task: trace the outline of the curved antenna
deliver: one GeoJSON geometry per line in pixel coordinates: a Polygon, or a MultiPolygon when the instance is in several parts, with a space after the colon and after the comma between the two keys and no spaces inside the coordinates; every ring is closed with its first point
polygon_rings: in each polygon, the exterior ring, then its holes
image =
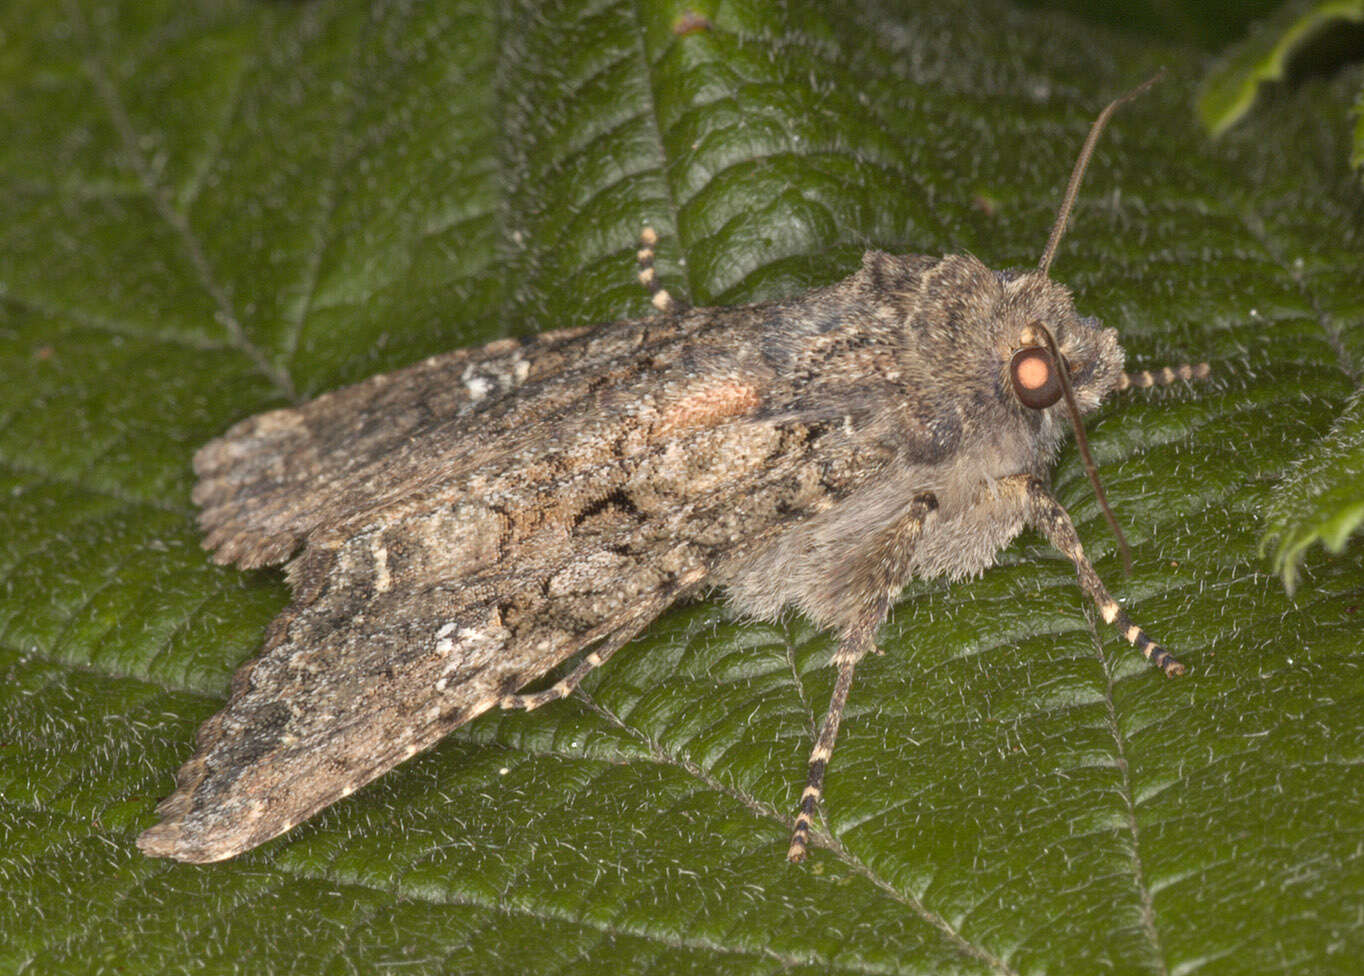
{"type": "Polygon", "coordinates": [[[1098,139],[1112,114],[1124,104],[1142,94],[1165,76],[1163,67],[1155,76],[1110,103],[1094,121],[1077,159],[1050,234],[1048,242],[1038,266],[1041,273],[1046,274],[1065,231],[1069,215],[1078,194],[1079,187],[1098,139]]]}
{"type": "Polygon", "coordinates": [[[1068,413],[1075,433],[1077,446],[1088,478],[1093,488],[1096,499],[1109,526],[1117,539],[1124,575],[1130,575],[1132,566],[1130,547],[1112,509],[1109,504],[1098,473],[1097,467],[1089,450],[1087,438],[1080,417],[1080,411],[1068,375],[1068,371],[1054,336],[1046,326],[1039,322],[1034,324],[1034,328],[1039,330],[1053,359],[1068,413]]]}

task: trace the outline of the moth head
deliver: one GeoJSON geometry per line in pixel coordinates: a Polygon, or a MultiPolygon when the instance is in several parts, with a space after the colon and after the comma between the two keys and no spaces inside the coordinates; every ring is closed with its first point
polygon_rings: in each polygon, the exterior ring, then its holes
{"type": "Polygon", "coordinates": [[[1097,319],[1077,316],[1067,289],[1036,271],[1029,271],[1005,281],[1005,324],[1000,339],[1005,373],[1003,387],[1024,412],[1048,410],[1053,407],[1067,411],[1066,384],[1077,412],[1089,413],[1121,384],[1124,353],[1118,343],[1117,330],[1103,327],[1097,319]]]}

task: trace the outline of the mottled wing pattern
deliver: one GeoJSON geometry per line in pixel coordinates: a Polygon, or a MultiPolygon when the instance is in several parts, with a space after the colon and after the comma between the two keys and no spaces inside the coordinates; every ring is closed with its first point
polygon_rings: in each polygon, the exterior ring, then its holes
{"type": "Polygon", "coordinates": [[[527,347],[494,345],[470,355],[420,365],[407,397],[387,394],[394,377],[331,394],[349,415],[337,418],[315,404],[249,420],[200,452],[205,522],[220,559],[253,565],[279,558],[303,540],[304,549],[288,568],[295,601],[271,626],[262,655],[237,673],[228,705],[201,729],[197,754],[179,772],[177,790],[159,807],[164,820],[138,840],[146,853],[193,861],[223,860],[279,834],[402,761],[592,643],[635,634],[672,601],[704,584],[716,561],[762,541],[765,532],[827,500],[858,459],[841,423],[764,422],[782,382],[758,362],[736,361],[733,349],[762,349],[740,333],[762,329],[767,312],[756,307],[622,323],[552,341],[553,370],[531,355],[515,396],[457,397],[452,418],[419,419],[441,397],[442,376],[462,384],[468,363],[513,362],[527,347]],[[348,464],[347,437],[383,445],[379,462],[348,464]],[[310,478],[318,479],[317,498],[290,498],[310,478]],[[378,429],[394,411],[402,418],[396,432],[378,429]]]}
{"type": "MultiPolygon", "coordinates": [[[[413,523],[389,527],[339,554],[310,601],[293,603],[271,626],[262,655],[237,673],[228,706],[200,729],[198,754],[177,774],[177,791],[158,808],[164,821],[144,834],[138,844],[149,854],[199,862],[228,858],[278,835],[420,751],[587,644],[620,631],[631,637],[657,614],[656,596],[677,597],[703,576],[699,564],[680,555],[674,571],[649,577],[602,549],[569,561],[546,560],[528,571],[550,573],[549,592],[539,592],[525,579],[487,570],[466,578],[409,589],[397,568],[384,564],[384,547],[409,559],[438,541],[426,534],[431,527],[413,523]],[[606,589],[576,593],[572,582],[583,573],[606,574],[606,589]],[[644,617],[634,610],[653,606],[644,617]]],[[[505,530],[495,512],[463,510],[461,531],[471,544],[494,543],[505,530]]]]}
{"type": "Polygon", "coordinates": [[[193,459],[198,479],[192,498],[201,508],[200,525],[217,562],[251,568],[283,562],[310,531],[374,488],[375,458],[391,461],[407,441],[434,425],[470,416],[500,396],[565,368],[564,348],[573,344],[576,365],[585,365],[584,356],[610,354],[580,340],[584,329],[566,329],[522,340],[503,339],[478,348],[457,350],[435,356],[396,372],[379,375],[298,406],[271,411],[248,418],[203,447],[193,459]]]}

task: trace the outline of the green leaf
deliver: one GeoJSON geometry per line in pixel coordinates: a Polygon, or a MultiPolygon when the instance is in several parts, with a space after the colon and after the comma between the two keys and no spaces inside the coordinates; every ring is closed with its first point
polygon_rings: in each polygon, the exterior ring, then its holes
{"type": "Polygon", "coordinates": [[[1263,568],[1256,548],[1276,482],[1323,454],[1364,374],[1360,190],[1345,168],[1345,115],[1361,76],[1305,82],[1210,147],[1184,108],[1202,59],[1196,51],[987,1],[968,5],[337,2],[14,2],[0,9],[0,181],[0,480],[0,970],[16,972],[438,972],[1351,973],[1362,953],[1364,705],[1356,610],[1364,583],[1358,543],[1336,558],[1309,551],[1296,603],[1263,568]],[[1098,109],[1164,64],[1172,77],[1120,113],[1098,150],[1053,275],[1122,335],[1131,369],[1207,359],[1212,381],[1116,397],[1090,424],[1093,447],[1135,556],[1125,579],[1073,451],[1063,454],[1054,481],[1100,571],[1136,620],[1192,667],[1178,682],[1155,673],[1085,605],[1067,562],[1029,534],[977,581],[914,583],[879,638],[885,654],[862,663],[830,773],[820,845],[800,868],[782,860],[812,734],[832,687],[829,640],[796,616],[778,626],[741,622],[717,599],[674,610],[587,681],[584,694],[532,713],[488,714],[288,835],[234,861],[201,868],[145,859],[132,844],[240,666],[289,597],[280,572],[216,568],[199,549],[190,496],[192,451],[238,419],[446,349],[505,335],[647,312],[632,272],[635,235],[646,220],[663,232],[659,268],[675,293],[708,304],[784,295],[849,273],[866,245],[930,253],[971,251],[996,268],[1035,263],[1076,150],[1098,109]],[[708,17],[709,28],[673,33],[687,12],[708,17]]]}
{"type": "MultiPolygon", "coordinates": [[[[1268,82],[1283,80],[1288,74],[1290,61],[1331,33],[1349,24],[1364,21],[1364,2],[1360,0],[1294,0],[1259,24],[1249,36],[1229,49],[1204,80],[1198,99],[1198,114],[1205,127],[1216,137],[1238,122],[1251,108],[1261,87],[1268,82]]],[[[1353,157],[1357,166],[1364,142],[1357,135],[1353,157]]]]}
{"type": "Polygon", "coordinates": [[[1273,549],[1273,563],[1290,592],[1295,588],[1299,566],[1306,549],[1319,541],[1332,553],[1341,553],[1350,537],[1364,520],[1364,404],[1358,391],[1327,434],[1313,445],[1284,480],[1265,511],[1269,526],[1262,541],[1262,549],[1273,549]]]}

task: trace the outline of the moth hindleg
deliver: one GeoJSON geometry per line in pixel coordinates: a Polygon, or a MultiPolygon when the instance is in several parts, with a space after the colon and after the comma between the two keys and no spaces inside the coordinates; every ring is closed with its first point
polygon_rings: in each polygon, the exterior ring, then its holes
{"type": "Polygon", "coordinates": [[[1019,475],[1009,479],[1025,497],[1029,523],[1042,532],[1053,545],[1074,563],[1081,588],[1093,600],[1105,622],[1116,625],[1125,637],[1149,661],[1171,677],[1182,675],[1186,668],[1163,647],[1150,639],[1131,619],[1109,593],[1084,552],[1070,517],[1040,479],[1031,475],[1019,475]]]}
{"type": "Polygon", "coordinates": [[[589,673],[607,662],[613,654],[641,633],[671,604],[694,590],[704,577],[704,572],[693,569],[679,576],[677,583],[632,610],[626,619],[612,621],[612,630],[603,628],[585,636],[583,643],[589,645],[599,639],[604,643],[587,654],[569,674],[544,691],[530,694],[512,694],[504,696],[499,702],[500,708],[531,710],[568,696],[589,673]]]}
{"type": "Polygon", "coordinates": [[[504,696],[499,703],[501,708],[531,710],[568,696],[590,672],[608,661],[613,654],[640,633],[650,621],[644,621],[641,625],[624,627],[610,635],[603,645],[587,654],[581,662],[565,677],[546,690],[526,695],[515,694],[504,696]]]}
{"type": "Polygon", "coordinates": [[[619,640],[614,638],[597,650],[591,652],[565,677],[546,690],[530,694],[514,694],[503,697],[499,702],[501,709],[523,709],[528,711],[570,695],[587,674],[608,661],[613,654],[637,635],[639,631],[633,630],[621,635],[619,640]]]}
{"type": "Polygon", "coordinates": [[[809,758],[807,783],[800,800],[787,857],[793,863],[803,860],[806,855],[815,809],[821,797],[824,775],[832,754],[857,662],[869,651],[875,651],[874,635],[888,613],[891,596],[905,584],[904,572],[927,518],[939,506],[932,492],[923,492],[913,498],[906,512],[884,531],[863,556],[858,567],[842,567],[856,577],[855,595],[860,595],[864,604],[858,620],[844,632],[831,663],[839,669],[829,707],[809,758]]]}
{"type": "Polygon", "coordinates": [[[682,307],[662,285],[654,266],[655,248],[659,239],[656,231],[650,226],[646,225],[641,231],[636,258],[639,266],[638,281],[650,292],[652,305],[660,312],[676,310],[682,307]]]}

